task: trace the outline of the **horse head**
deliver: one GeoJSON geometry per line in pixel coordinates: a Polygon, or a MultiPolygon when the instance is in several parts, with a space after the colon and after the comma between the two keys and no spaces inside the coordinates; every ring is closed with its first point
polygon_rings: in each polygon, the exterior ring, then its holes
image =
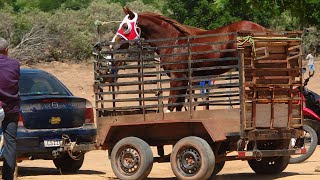
{"type": "Polygon", "coordinates": [[[128,49],[130,44],[127,41],[140,39],[141,34],[141,30],[139,26],[138,25],[138,14],[130,10],[129,8],[125,7],[123,9],[126,15],[120,25],[115,36],[113,37],[112,42],[114,42],[114,44],[110,47],[113,49],[128,49]]]}
{"type": "MultiPolygon", "coordinates": [[[[156,13],[136,13],[132,11],[129,8],[125,7],[123,8],[125,16],[112,40],[113,43],[112,48],[116,50],[117,49],[126,49],[132,44],[136,42],[141,38],[148,40],[149,39],[160,39],[181,37],[182,36],[195,35],[194,31],[199,30],[196,28],[191,28],[188,26],[183,25],[178,22],[177,21],[156,13]]],[[[148,43],[152,46],[157,46],[161,42],[155,42],[153,43],[148,43]]],[[[163,42],[162,44],[168,42],[163,42]]],[[[172,41],[171,43],[176,41],[172,41]]]]}

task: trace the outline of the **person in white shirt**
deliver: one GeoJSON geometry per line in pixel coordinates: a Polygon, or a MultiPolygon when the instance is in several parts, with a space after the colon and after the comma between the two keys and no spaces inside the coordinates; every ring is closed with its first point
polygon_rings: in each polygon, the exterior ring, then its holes
{"type": "Polygon", "coordinates": [[[308,62],[308,66],[309,76],[313,76],[315,71],[314,61],[315,57],[314,49],[313,51],[312,49],[308,55],[307,55],[306,59],[308,62]]]}

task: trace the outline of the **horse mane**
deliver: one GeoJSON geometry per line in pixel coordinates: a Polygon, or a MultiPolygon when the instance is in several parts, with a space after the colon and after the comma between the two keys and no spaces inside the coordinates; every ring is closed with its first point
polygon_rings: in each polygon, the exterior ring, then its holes
{"type": "Polygon", "coordinates": [[[198,31],[202,31],[202,29],[190,26],[187,26],[182,24],[175,20],[159,14],[155,13],[147,12],[149,13],[143,13],[140,15],[150,16],[164,21],[176,28],[179,32],[183,33],[183,34],[191,36],[196,35],[197,30],[198,31]]]}

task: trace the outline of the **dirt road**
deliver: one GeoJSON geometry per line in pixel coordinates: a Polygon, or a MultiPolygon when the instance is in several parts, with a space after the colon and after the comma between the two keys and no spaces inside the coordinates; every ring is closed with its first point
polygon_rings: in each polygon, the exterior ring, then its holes
{"type": "MultiPolygon", "coordinates": [[[[60,175],[58,170],[56,169],[51,161],[38,160],[32,161],[24,161],[19,164],[19,180],[69,180],[79,180],[86,179],[91,180],[114,179],[115,177],[112,171],[110,163],[108,159],[106,151],[98,150],[87,153],[86,155],[84,164],[77,175],[60,175]]],[[[315,166],[320,165],[320,145],[310,159],[303,163],[297,164],[290,164],[284,172],[275,176],[263,176],[254,174],[254,173],[249,166],[246,161],[235,161],[227,162],[223,170],[216,176],[215,180],[257,180],[255,179],[264,180],[278,179],[285,180],[313,180],[320,179],[320,172],[315,172],[314,170],[315,166]]],[[[161,180],[175,179],[170,167],[170,163],[155,163],[149,178],[161,180]]]]}
{"type": "MultiPolygon", "coordinates": [[[[115,177],[111,169],[110,163],[107,156],[107,152],[101,150],[97,150],[87,153],[86,155],[84,164],[77,175],[60,175],[59,171],[53,165],[52,161],[37,160],[31,161],[24,161],[19,164],[19,179],[22,180],[71,180],[78,180],[87,179],[91,180],[108,179],[114,179],[115,177]]],[[[320,145],[311,158],[305,162],[300,164],[290,165],[288,167],[284,172],[276,176],[261,176],[255,175],[249,166],[246,161],[235,161],[227,162],[223,170],[217,175],[215,179],[220,180],[253,180],[257,179],[262,180],[281,179],[292,180],[304,180],[320,179],[320,172],[313,171],[318,164],[320,167],[320,145]]],[[[65,84],[75,95],[84,97],[94,102],[94,96],[92,88],[93,80],[93,65],[89,63],[71,64],[54,62],[50,63],[45,63],[34,65],[33,67],[45,70],[53,74],[65,84]]],[[[163,163],[161,164],[155,163],[152,171],[149,177],[151,179],[175,179],[170,167],[170,163],[163,163]]],[[[315,77],[309,82],[309,88],[317,92],[320,92],[320,83],[317,83],[320,77],[320,73],[316,73],[315,77]]],[[[316,64],[316,67],[320,67],[320,64],[316,64]]]]}

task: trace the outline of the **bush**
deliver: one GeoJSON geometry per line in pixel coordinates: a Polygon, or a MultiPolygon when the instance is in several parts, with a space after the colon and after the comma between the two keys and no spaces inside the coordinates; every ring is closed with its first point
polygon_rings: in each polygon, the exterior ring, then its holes
{"type": "MultiPolygon", "coordinates": [[[[91,57],[92,49],[92,45],[98,41],[99,37],[103,40],[111,40],[113,37],[120,23],[110,23],[101,27],[101,37],[97,35],[97,30],[94,24],[95,20],[104,21],[121,21],[124,16],[122,6],[118,3],[112,3],[111,0],[96,0],[90,1],[82,0],[78,1],[74,0],[62,0],[56,1],[34,0],[29,1],[25,0],[18,0],[14,2],[19,11],[15,12],[12,7],[3,5],[0,12],[0,36],[4,37],[10,42],[12,55],[16,58],[28,63],[32,63],[36,61],[57,61],[74,60],[78,61],[87,59],[91,57]],[[59,8],[55,10],[58,6],[59,8]]],[[[126,4],[134,11],[139,12],[144,11],[155,12],[156,10],[153,6],[144,4],[141,0],[137,1],[131,1],[126,4]]]]}

